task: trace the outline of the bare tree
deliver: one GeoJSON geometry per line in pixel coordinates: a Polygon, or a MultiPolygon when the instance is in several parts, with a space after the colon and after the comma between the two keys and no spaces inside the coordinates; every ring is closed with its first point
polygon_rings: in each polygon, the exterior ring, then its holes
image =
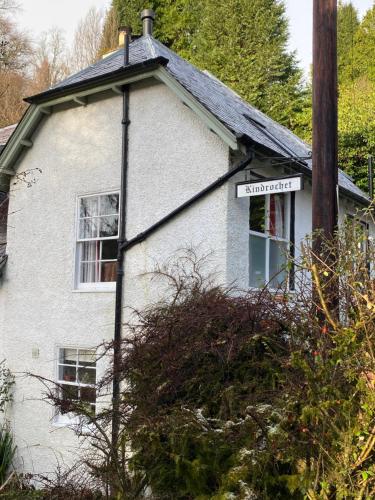
{"type": "Polygon", "coordinates": [[[16,70],[18,71],[24,69],[27,59],[30,55],[31,51],[30,41],[27,35],[19,31],[10,17],[5,15],[0,9],[0,71],[1,73],[7,70],[16,70]]]}
{"type": "Polygon", "coordinates": [[[0,11],[13,11],[17,9],[19,7],[18,3],[14,0],[0,0],[0,11]]]}
{"type": "Polygon", "coordinates": [[[25,95],[28,82],[26,71],[27,64],[32,52],[30,40],[27,34],[17,29],[12,16],[18,6],[14,0],[0,0],[0,126],[8,125],[17,122],[24,112],[26,105],[22,99],[25,95]]]}
{"type": "Polygon", "coordinates": [[[116,10],[113,6],[106,12],[104,21],[102,34],[100,46],[100,55],[102,55],[109,51],[118,47],[118,28],[120,23],[118,15],[116,10]]]}
{"type": "Polygon", "coordinates": [[[99,56],[103,26],[103,11],[99,10],[94,7],[91,7],[84,18],[81,19],[76,29],[70,58],[73,71],[78,71],[83,68],[88,66],[98,60],[99,56]]]}
{"type": "Polygon", "coordinates": [[[33,71],[32,74],[32,83],[30,89],[31,93],[35,93],[40,92],[49,88],[65,78],[69,73],[66,44],[63,32],[59,29],[55,27],[47,32],[43,33],[38,42],[32,60],[33,71]]]}
{"type": "Polygon", "coordinates": [[[2,72],[0,76],[0,127],[7,126],[7,125],[17,123],[24,112],[27,106],[23,99],[28,93],[29,80],[21,73],[14,71],[9,71],[5,72],[2,72]]]}

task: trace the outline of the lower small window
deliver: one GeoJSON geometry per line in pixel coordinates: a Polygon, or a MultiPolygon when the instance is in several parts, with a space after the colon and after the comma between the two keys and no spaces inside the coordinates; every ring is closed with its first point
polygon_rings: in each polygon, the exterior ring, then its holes
{"type": "Polygon", "coordinates": [[[74,412],[72,412],[72,403],[79,403],[84,405],[85,412],[95,414],[96,404],[96,350],[75,348],[60,348],[58,355],[58,382],[60,392],[59,397],[61,404],[58,421],[68,421],[75,417],[74,412]]]}
{"type": "Polygon", "coordinates": [[[251,287],[258,288],[268,284],[271,288],[276,289],[286,283],[287,277],[286,267],[289,251],[289,229],[287,225],[289,209],[289,199],[288,195],[282,194],[272,194],[274,195],[256,196],[250,198],[249,231],[249,248],[250,260],[249,264],[250,272],[249,282],[251,287]]]}

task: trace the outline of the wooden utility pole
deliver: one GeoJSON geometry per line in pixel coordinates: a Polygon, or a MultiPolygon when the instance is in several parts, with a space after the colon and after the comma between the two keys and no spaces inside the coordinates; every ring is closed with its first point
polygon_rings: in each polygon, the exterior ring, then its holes
{"type": "Polygon", "coordinates": [[[312,225],[313,231],[319,231],[323,237],[315,236],[313,247],[316,254],[320,255],[322,251],[322,239],[332,240],[337,223],[338,149],[337,74],[337,0],[314,0],[313,9],[313,163],[312,186],[312,225]]]}

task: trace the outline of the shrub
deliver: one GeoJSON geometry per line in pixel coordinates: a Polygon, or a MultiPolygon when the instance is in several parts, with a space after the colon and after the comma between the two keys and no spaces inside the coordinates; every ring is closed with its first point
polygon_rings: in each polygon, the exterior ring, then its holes
{"type": "Polygon", "coordinates": [[[14,444],[13,437],[7,426],[3,425],[0,429],[0,486],[5,482],[8,472],[13,460],[15,452],[15,448],[14,444]]]}
{"type": "MultiPolygon", "coordinates": [[[[266,288],[257,292],[245,293],[216,286],[208,279],[204,279],[200,261],[191,252],[176,264],[156,271],[155,277],[167,280],[171,291],[162,301],[136,313],[135,320],[127,326],[122,345],[120,373],[122,381],[120,408],[108,408],[94,416],[87,413],[83,405],[76,404],[75,410],[91,422],[89,437],[93,453],[84,459],[93,475],[123,498],[141,498],[150,490],[154,499],[318,499],[375,498],[375,284],[372,266],[375,261],[374,243],[354,220],[342,228],[332,241],[323,241],[324,253],[314,256],[309,243],[304,246],[301,260],[293,263],[298,294],[289,294],[285,289],[272,293],[266,288]],[[120,422],[120,437],[117,448],[112,447],[110,436],[113,411],[120,422]]],[[[111,369],[97,388],[102,389],[112,382],[114,373],[111,369]]],[[[49,392],[49,398],[57,407],[61,404],[54,389],[49,392]]]]}

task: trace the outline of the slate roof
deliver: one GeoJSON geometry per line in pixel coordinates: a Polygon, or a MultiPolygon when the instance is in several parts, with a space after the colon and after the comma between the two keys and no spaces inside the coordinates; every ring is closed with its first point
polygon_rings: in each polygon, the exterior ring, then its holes
{"type": "MultiPolygon", "coordinates": [[[[311,171],[312,167],[311,154],[311,147],[305,143],[289,130],[276,122],[260,111],[241,99],[238,95],[209,73],[201,71],[169,49],[151,36],[143,36],[131,42],[129,58],[130,66],[159,57],[169,59],[165,69],[187,90],[230,130],[239,137],[245,137],[283,157],[289,156],[301,158],[306,167],[311,171]]],[[[89,67],[69,77],[54,87],[56,89],[63,89],[67,86],[101,76],[121,68],[123,64],[123,50],[120,49],[89,67]]],[[[354,195],[364,200],[368,200],[367,196],[354,183],[352,179],[340,170],[339,175],[339,182],[340,186],[354,195]]]]}

